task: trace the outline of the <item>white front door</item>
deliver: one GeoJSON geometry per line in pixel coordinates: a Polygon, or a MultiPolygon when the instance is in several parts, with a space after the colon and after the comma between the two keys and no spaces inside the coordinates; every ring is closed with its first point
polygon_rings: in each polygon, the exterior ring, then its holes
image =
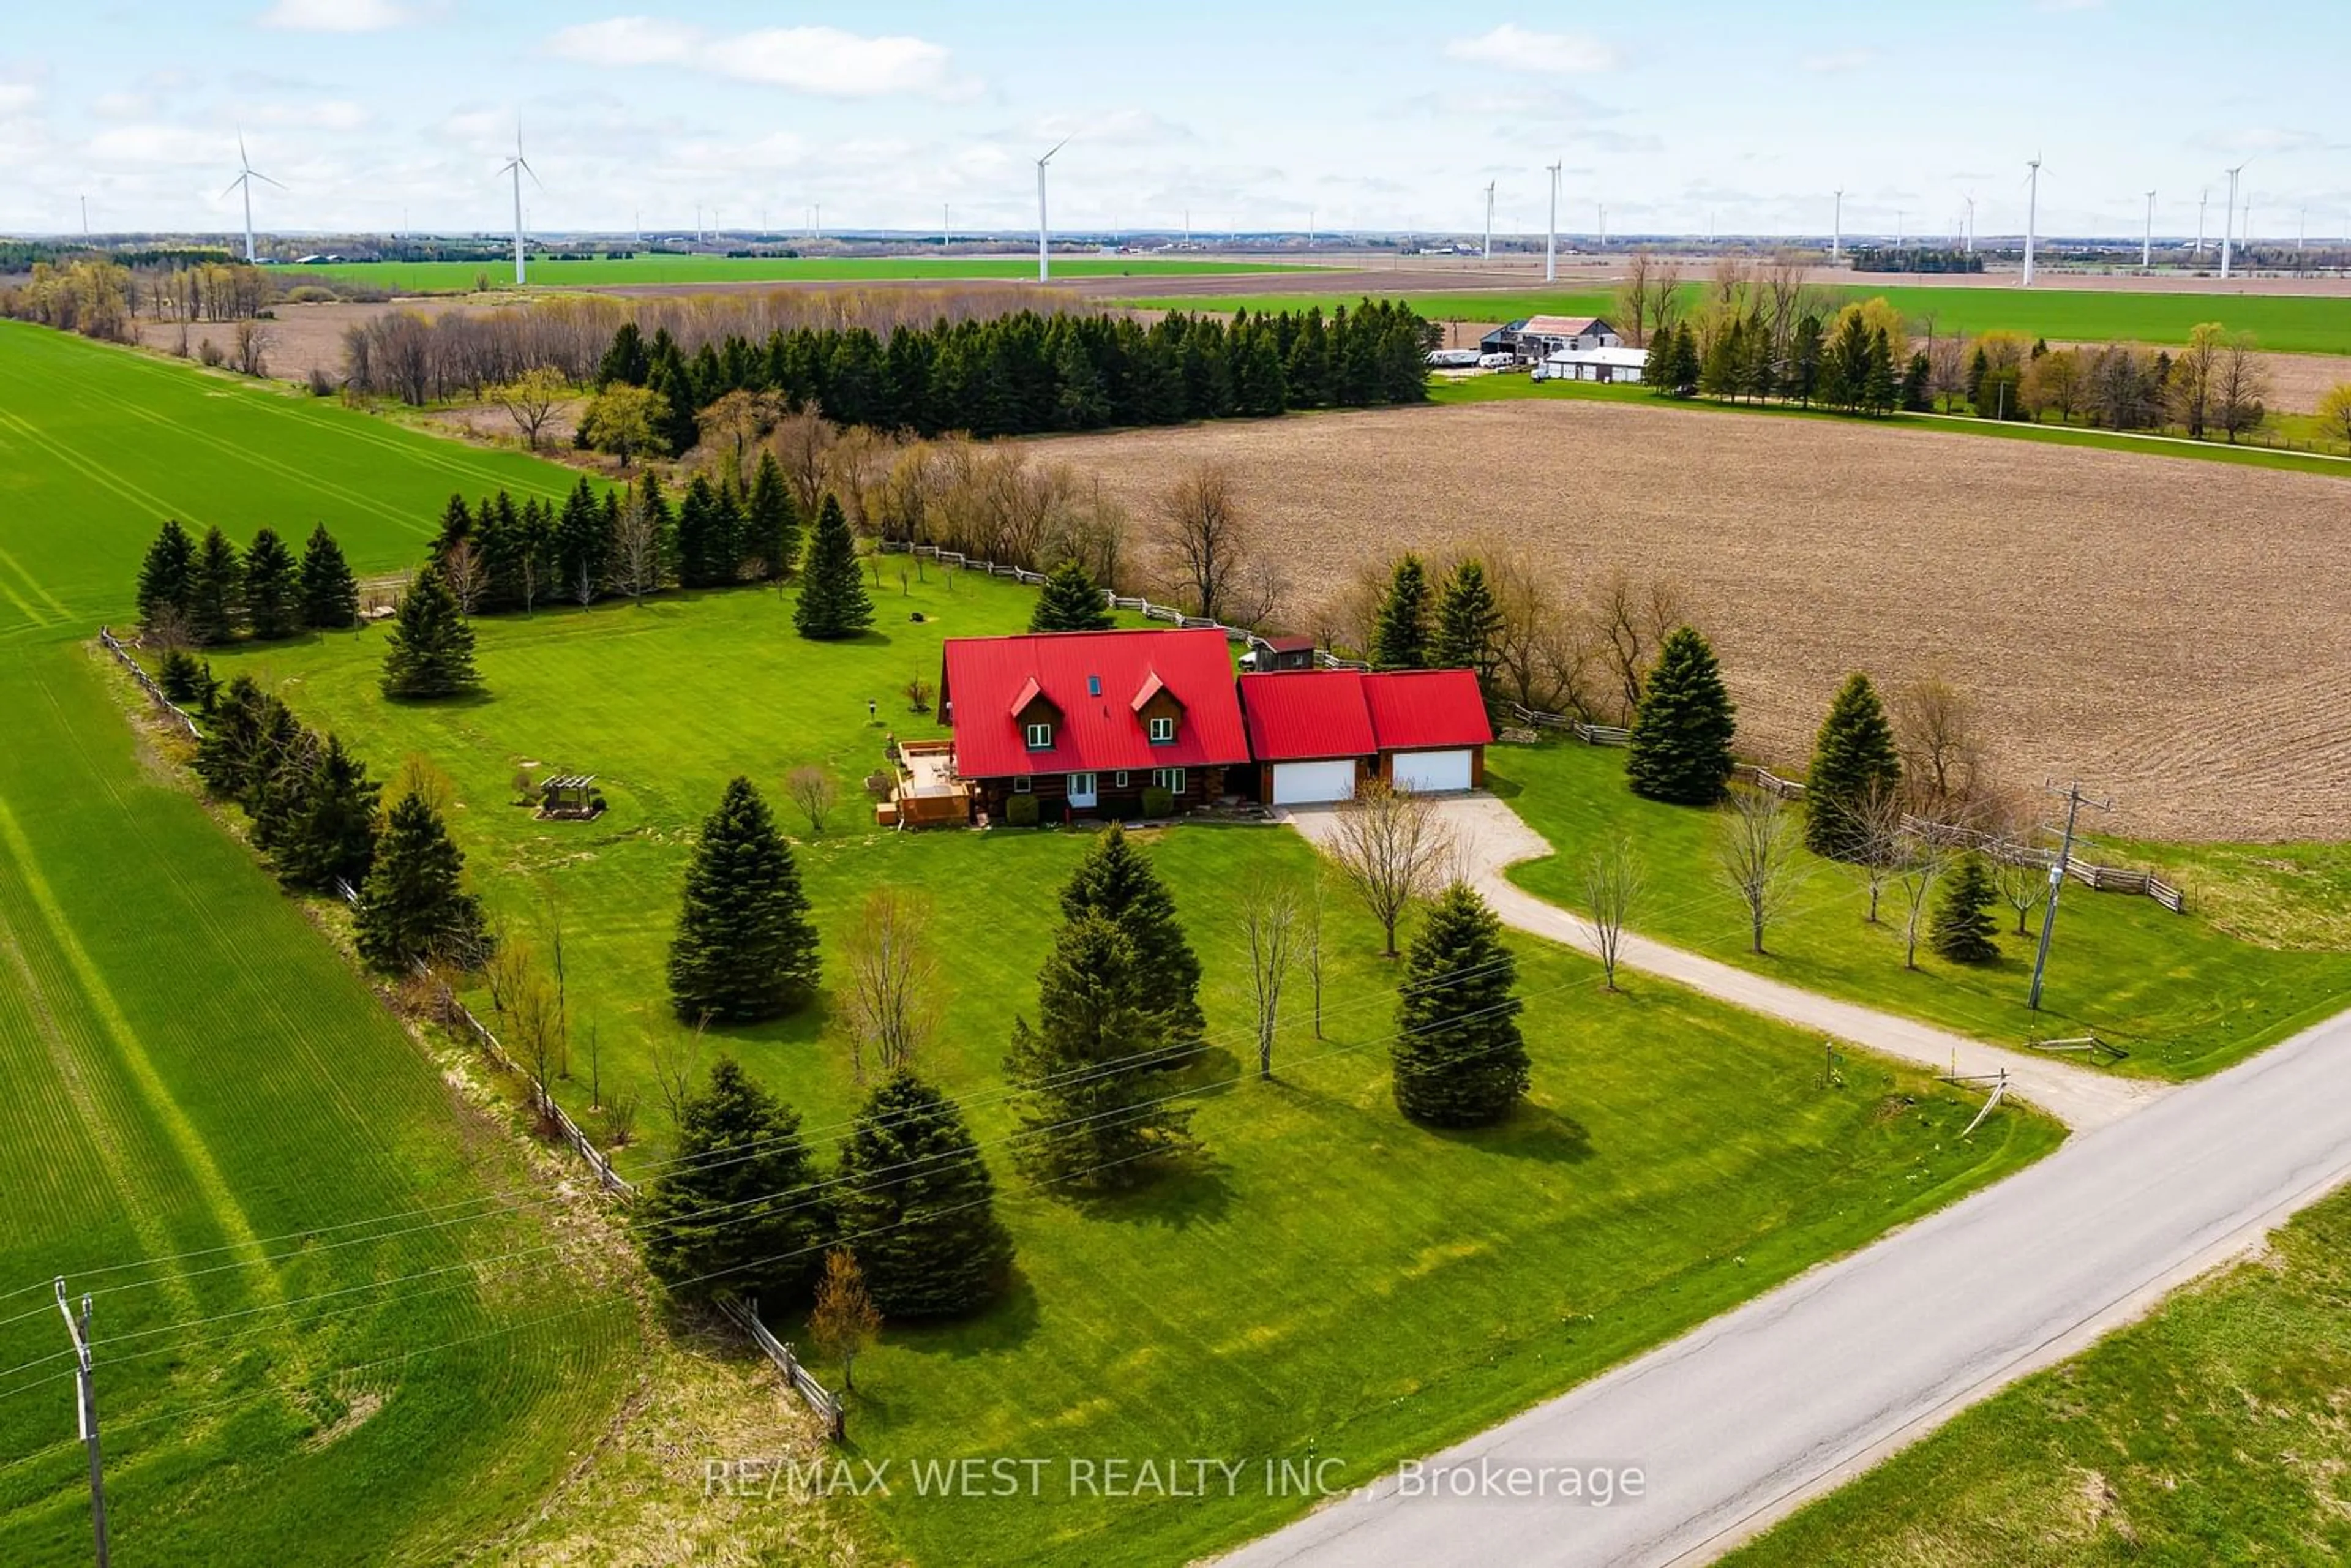
{"type": "Polygon", "coordinates": [[[1093,771],[1070,774],[1067,780],[1067,794],[1069,804],[1073,808],[1080,809],[1094,807],[1097,802],[1097,776],[1093,771]]]}
{"type": "Polygon", "coordinates": [[[1393,782],[1396,788],[1423,793],[1468,790],[1472,787],[1471,751],[1462,749],[1395,754],[1393,760],[1393,782]]]}
{"type": "Polygon", "coordinates": [[[1354,793],[1356,765],[1352,758],[1322,761],[1277,763],[1272,768],[1270,804],[1277,805],[1329,803],[1352,799],[1354,793]]]}

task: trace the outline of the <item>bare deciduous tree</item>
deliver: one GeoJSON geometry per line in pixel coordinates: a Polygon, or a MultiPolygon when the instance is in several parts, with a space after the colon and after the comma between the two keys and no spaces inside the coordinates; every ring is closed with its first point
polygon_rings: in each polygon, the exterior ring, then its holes
{"type": "Polygon", "coordinates": [[[531,451],[538,449],[542,431],[572,390],[560,373],[549,368],[537,368],[487,388],[486,396],[505,410],[531,451]]]}
{"type": "Polygon", "coordinates": [[[2232,334],[2220,354],[2213,382],[2213,421],[2222,428],[2231,443],[2260,427],[2268,419],[2266,402],[2271,393],[2271,380],[2250,333],[2232,334]]]}
{"type": "Polygon", "coordinates": [[[792,488],[801,518],[814,518],[826,489],[828,475],[827,455],[840,434],[838,428],[813,412],[797,412],[785,414],[778,420],[768,442],[792,488]]]}
{"type": "Polygon", "coordinates": [[[1237,596],[1249,556],[1247,521],[1229,472],[1218,464],[1196,465],[1156,500],[1155,533],[1163,579],[1194,613],[1215,621],[1227,619],[1228,601],[1237,596]]]}
{"type": "Polygon", "coordinates": [[[1605,666],[1614,689],[1611,698],[1620,722],[1629,723],[1640,699],[1648,671],[1667,635],[1690,619],[1684,592],[1677,583],[1664,578],[1640,582],[1620,568],[1595,582],[1587,603],[1586,617],[1594,648],[1605,666]]]}
{"type": "Polygon", "coordinates": [[[266,374],[266,353],[273,342],[273,335],[268,329],[253,320],[243,320],[236,324],[235,331],[235,353],[236,367],[242,373],[255,378],[266,374]]]}
{"type": "Polygon", "coordinates": [[[1365,781],[1353,800],[1338,808],[1329,848],[1341,875],[1384,930],[1384,957],[1397,957],[1396,925],[1411,901],[1437,889],[1449,857],[1449,839],[1430,800],[1376,779],[1365,781]]]}
{"type": "Polygon", "coordinates": [[[1850,868],[1862,878],[1867,896],[1866,923],[1878,925],[1883,894],[1900,873],[1907,853],[1906,823],[1909,814],[1903,790],[1881,782],[1867,786],[1859,796],[1840,806],[1852,831],[1850,868]]]}
{"type": "Polygon", "coordinates": [[[1583,871],[1583,890],[1597,955],[1603,965],[1605,988],[1612,993],[1617,990],[1615,978],[1626,923],[1642,892],[1643,873],[1628,837],[1619,831],[1589,855],[1583,871]]]}
{"type": "Polygon", "coordinates": [[[1763,955],[1769,925],[1783,913],[1801,885],[1801,831],[1778,795],[1760,789],[1734,789],[1720,810],[1721,827],[1718,846],[1718,864],[1724,882],[1740,899],[1748,915],[1751,952],[1763,955]]]}
{"type": "Polygon", "coordinates": [[[441,563],[444,578],[463,613],[470,615],[474,612],[488,585],[490,573],[486,562],[469,538],[458,538],[443,555],[441,563]]]}
{"type": "Polygon", "coordinates": [[[682,1129],[684,1114],[700,1080],[704,1039],[708,1019],[706,1012],[689,1030],[657,1029],[650,1050],[656,1087],[674,1128],[682,1129]]]}
{"type": "Polygon", "coordinates": [[[659,588],[661,529],[660,517],[644,501],[641,494],[632,493],[619,509],[613,526],[608,570],[612,585],[620,591],[641,603],[643,595],[659,588]]]}
{"type": "Polygon", "coordinates": [[[1917,969],[1916,952],[1925,928],[1933,893],[1957,861],[1959,852],[1955,843],[1934,834],[1921,834],[1907,838],[1896,880],[1904,895],[1902,935],[1906,969],[1917,969]]]}
{"type": "Polygon", "coordinates": [[[935,1027],[939,1010],[939,968],[928,939],[930,906],[919,894],[886,885],[869,892],[844,946],[847,979],[842,995],[844,1019],[852,1034],[853,1074],[864,1082],[868,1050],[884,1077],[910,1066],[935,1027]]]}
{"type": "Polygon", "coordinates": [[[882,1314],[871,1298],[853,1256],[848,1249],[835,1246],[827,1255],[810,1320],[810,1333],[821,1351],[841,1363],[844,1392],[853,1392],[853,1363],[876,1341],[883,1324],[882,1314]]]}
{"type": "Polygon", "coordinates": [[[509,1000],[507,1017],[509,1040],[517,1061],[531,1079],[543,1106],[552,1104],[551,1081],[568,1075],[568,1054],[559,1003],[555,987],[546,977],[534,971],[527,975],[509,1000]]]}
{"type": "Polygon", "coordinates": [[[1249,958],[1259,1079],[1270,1081],[1281,994],[1289,973],[1298,962],[1302,905],[1297,890],[1286,881],[1259,881],[1244,897],[1241,914],[1243,934],[1249,958]]]}
{"type": "Polygon", "coordinates": [[[697,422],[705,446],[725,456],[738,489],[748,485],[748,455],[779,419],[779,404],[774,393],[737,389],[723,395],[698,413],[697,422]]]}
{"type": "Polygon", "coordinates": [[[829,814],[838,801],[838,790],[829,771],[820,766],[807,764],[792,768],[786,778],[786,790],[789,797],[808,820],[811,837],[820,836],[824,831],[829,814]]]}
{"type": "Polygon", "coordinates": [[[1983,758],[1973,702],[1951,683],[1935,674],[1907,683],[1893,692],[1890,715],[1905,777],[1920,813],[1940,821],[1951,821],[1975,806],[1982,781],[1983,758]]]}

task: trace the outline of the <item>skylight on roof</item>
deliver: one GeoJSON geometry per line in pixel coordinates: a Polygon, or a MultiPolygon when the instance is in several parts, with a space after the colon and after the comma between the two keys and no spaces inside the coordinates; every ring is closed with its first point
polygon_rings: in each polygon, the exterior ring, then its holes
{"type": "Polygon", "coordinates": [[[1089,675],[1087,679],[1088,695],[1098,698],[1102,694],[1102,683],[1099,675],[1089,675]]]}

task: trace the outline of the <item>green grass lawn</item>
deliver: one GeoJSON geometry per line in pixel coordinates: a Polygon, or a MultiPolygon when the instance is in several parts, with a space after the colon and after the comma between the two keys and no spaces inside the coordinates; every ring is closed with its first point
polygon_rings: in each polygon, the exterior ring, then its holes
{"type": "MultiPolygon", "coordinates": [[[[2195,324],[2217,320],[2232,331],[2252,331],[2265,350],[2351,355],[2351,311],[2341,298],[2317,296],[2167,293],[1891,284],[1857,274],[1835,286],[1837,294],[1856,299],[1883,296],[1901,308],[1920,333],[1928,316],[1938,333],[2005,329],[2057,341],[2137,341],[2160,345],[2184,343],[2195,324]]],[[[1383,297],[1399,297],[1431,321],[1499,322],[1538,314],[1610,315],[1617,310],[1614,289],[1447,290],[1414,295],[1400,274],[1396,287],[1379,290],[1383,297]]],[[[1343,297],[1270,287],[1262,296],[1229,297],[1173,296],[1126,301],[1147,308],[1282,310],[1353,301],[1343,297]]],[[[1686,305],[1695,307],[1703,285],[1691,281],[1683,287],[1686,305]]]]}
{"type": "MultiPolygon", "coordinates": [[[[1000,1146],[1015,1125],[1000,1068],[1013,1013],[1029,1003],[1054,922],[1053,894],[1084,848],[1077,832],[873,833],[859,803],[799,851],[821,930],[836,940],[866,889],[898,883],[927,894],[946,966],[944,1021],[925,1069],[961,1100],[1004,1183],[1021,1276],[1011,1301],[968,1325],[893,1333],[860,1367],[851,1432],[860,1455],[905,1464],[981,1454],[1050,1458],[1208,1455],[1244,1462],[1334,1456],[1353,1486],[1396,1458],[1465,1435],[2045,1152],[2059,1134],[2038,1117],[1997,1115],[1970,1145],[1957,1139],[1974,1106],[1915,1072],[1868,1061],[1823,1088],[1816,1040],[1656,983],[1608,998],[1585,960],[1544,944],[1520,943],[1536,1093],[1525,1113],[1493,1134],[1437,1135],[1403,1124],[1389,1099],[1384,1039],[1393,1027],[1393,981],[1367,917],[1335,904],[1325,1040],[1315,1040],[1301,998],[1288,1018],[1270,1084],[1237,1061],[1247,969],[1223,914],[1235,886],[1312,872],[1313,852],[1285,828],[1194,825],[1149,835],[1203,958],[1213,1052],[1187,1075],[1206,1162],[1135,1197],[1077,1205],[1024,1186],[1000,1146]]],[[[233,653],[215,665],[266,676],[311,724],[332,727],[382,768],[420,750],[456,781],[455,830],[492,907],[524,935],[559,899],[577,1032],[594,1028],[603,1093],[644,1092],[643,1139],[621,1164],[644,1170],[668,1134],[647,1080],[653,1041],[681,1037],[665,1004],[662,967],[692,831],[732,772],[747,771],[770,790],[795,763],[822,761],[848,786],[876,765],[883,732],[937,733],[893,696],[910,674],[934,674],[941,637],[1018,626],[1032,591],[964,580],[951,597],[935,570],[906,597],[886,580],[875,633],[849,644],[812,645],[790,634],[789,598],[750,590],[477,623],[486,694],[474,702],[393,707],[377,695],[378,633],[233,653]],[[506,801],[518,760],[599,774],[612,809],[595,824],[545,824],[506,801]]],[[[1040,1500],[893,1499],[877,1505],[883,1526],[919,1562],[1165,1562],[1227,1546],[1304,1508],[1307,1500],[1242,1493],[1171,1507],[1062,1496],[1058,1482],[1040,1500]]],[[[829,1152],[859,1099],[844,1047],[821,1010],[712,1037],[804,1113],[814,1142],[829,1152]]],[[[583,1045],[559,1095],[592,1126],[583,1045]]]]}
{"type": "MultiPolygon", "coordinates": [[[[2112,1071],[2179,1080],[2210,1073],[2351,1003],[2351,950],[2289,951],[2235,937],[2199,913],[2175,916],[2148,899],[2068,887],[2064,896],[2041,1015],[2023,1006],[2035,937],[2015,936],[2013,912],[2004,910],[2001,959],[1984,967],[1949,965],[1922,950],[1917,972],[1904,969],[1898,930],[1900,894],[1889,890],[1885,925],[1865,924],[1866,894],[1854,872],[1809,856],[1793,912],[1769,933],[1765,958],[1748,953],[1745,907],[1717,874],[1711,814],[1639,800],[1623,783],[1623,750],[1559,743],[1498,748],[1489,758],[1489,779],[1562,853],[1512,872],[1520,886],[1562,904],[1578,904],[1583,858],[1614,831],[1627,832],[1644,860],[1648,888],[1633,925],[1658,937],[1818,992],[1838,995],[2001,1043],[2095,1033],[2133,1053],[2112,1071]]],[[[2216,869],[2212,879],[2242,885],[2231,927],[2259,937],[2271,935],[2281,908],[2325,904],[2343,871],[2331,856],[2310,879],[2294,871],[2270,871],[2265,881],[2216,869]]],[[[2257,850],[2209,851],[2215,867],[2236,867],[2257,850]]],[[[2208,852],[2173,849],[2165,863],[2192,869],[2208,852]]]]}
{"type": "Polygon", "coordinates": [[[634,1311],[611,1264],[563,1245],[543,1212],[492,1200],[539,1191],[502,1126],[469,1112],[298,908],[137,745],[102,670],[80,646],[0,646],[0,1529],[11,1564],[89,1561],[87,1480],[49,1278],[93,1293],[108,1490],[117,1561],[158,1563],[445,1562],[528,1515],[611,1416],[641,1358],[634,1311]]]}
{"type": "MultiPolygon", "coordinates": [[[[1037,265],[1033,256],[744,257],[642,254],[623,258],[531,256],[529,264],[530,287],[642,284],[843,281],[902,279],[1035,279],[1037,265]]],[[[515,270],[510,257],[503,261],[342,262],[276,269],[290,284],[316,272],[405,292],[453,292],[471,290],[482,277],[496,287],[512,287],[515,270]]],[[[1162,277],[1197,274],[1237,274],[1289,270],[1276,264],[1129,256],[1057,256],[1050,265],[1055,277],[1162,277]]]]}
{"type": "Polygon", "coordinates": [[[2113,1334],[2085,1354],[2001,1393],[1724,1560],[1737,1568],[1871,1568],[1893,1563],[2036,1568],[2151,1563],[2340,1563],[2351,1558],[2343,1476],[2351,1460],[2341,1392],[2351,1381],[2351,1193],[2336,1193],[2274,1234],[2267,1258],[2241,1264],[2173,1296],[2147,1321],[2113,1334]]]}
{"type": "MultiPolygon", "coordinates": [[[[2336,478],[2351,478],[2351,462],[2340,455],[2273,449],[2250,442],[2194,441],[2144,434],[2128,434],[2076,426],[1980,419],[1970,416],[1896,413],[1875,421],[1880,426],[2128,452],[2142,456],[2172,457],[2314,473],[2336,478]]],[[[1640,385],[1536,380],[1516,372],[1458,378],[1431,377],[1429,401],[1441,406],[1497,401],[1557,400],[1638,403],[1694,412],[1842,421],[1857,417],[1827,410],[1774,402],[1727,402],[1709,398],[1665,399],[1640,385]]],[[[2301,416],[2288,416],[2295,421],[2290,438],[2308,444],[2314,440],[2315,421],[2301,416]]]]}

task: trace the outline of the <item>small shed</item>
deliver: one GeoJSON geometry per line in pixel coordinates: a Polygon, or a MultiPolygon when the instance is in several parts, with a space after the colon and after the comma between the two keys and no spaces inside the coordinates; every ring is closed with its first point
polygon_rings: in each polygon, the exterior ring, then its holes
{"type": "Polygon", "coordinates": [[[541,781],[541,802],[538,814],[542,819],[583,821],[595,819],[605,808],[604,797],[595,788],[596,775],[559,775],[541,781]]]}
{"type": "Polygon", "coordinates": [[[1241,662],[1242,668],[1251,673],[1264,673],[1312,670],[1315,666],[1316,641],[1311,635],[1288,634],[1273,636],[1252,635],[1241,662]]]}

